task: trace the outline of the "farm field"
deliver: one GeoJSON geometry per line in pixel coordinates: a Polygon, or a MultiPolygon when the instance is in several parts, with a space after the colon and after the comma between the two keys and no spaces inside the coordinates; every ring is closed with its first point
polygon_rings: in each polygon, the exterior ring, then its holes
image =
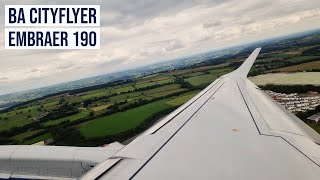
{"type": "Polygon", "coordinates": [[[201,91],[194,91],[196,92],[185,93],[187,94],[182,94],[181,96],[168,101],[165,103],[171,106],[179,106],[185,103],[199,93],[201,91]]]}
{"type": "Polygon", "coordinates": [[[77,113],[77,114],[62,118],[54,120],[52,120],[42,123],[42,125],[46,127],[49,126],[55,125],[66,121],[73,121],[78,120],[85,117],[89,116],[89,115],[91,111],[89,110],[82,110],[81,112],[77,113]]]}
{"type": "Polygon", "coordinates": [[[248,78],[257,85],[275,84],[288,85],[305,85],[309,84],[316,85],[320,85],[320,72],[299,72],[295,73],[272,73],[260,75],[253,77],[248,78]]]}
{"type": "Polygon", "coordinates": [[[225,74],[232,71],[230,70],[232,69],[226,68],[224,69],[213,70],[209,71],[209,74],[202,75],[198,76],[196,76],[189,78],[184,79],[189,83],[194,86],[198,86],[207,85],[214,81],[216,79],[225,74]]]}
{"type": "Polygon", "coordinates": [[[319,58],[319,56],[296,56],[298,57],[293,57],[289,59],[289,61],[296,62],[303,62],[309,60],[318,60],[319,58]]]}
{"type": "Polygon", "coordinates": [[[17,141],[21,142],[26,138],[31,136],[41,131],[42,130],[37,130],[35,131],[28,131],[24,133],[19,134],[13,137],[13,139],[17,140],[17,141]]]}
{"type": "Polygon", "coordinates": [[[21,143],[26,145],[30,144],[34,144],[41,141],[47,140],[53,137],[49,134],[51,133],[47,133],[42,135],[41,135],[26,141],[25,141],[21,143]]]}
{"type": "Polygon", "coordinates": [[[282,72],[290,72],[305,71],[316,70],[320,71],[320,59],[319,61],[315,61],[301,64],[297,65],[291,66],[286,67],[273,70],[271,71],[282,72]]]}
{"type": "Polygon", "coordinates": [[[96,107],[92,107],[91,110],[95,111],[99,111],[107,108],[111,106],[112,105],[114,105],[110,103],[110,104],[101,105],[96,107]]]}
{"type": "Polygon", "coordinates": [[[155,113],[163,110],[170,107],[164,103],[168,100],[166,99],[162,100],[145,105],[119,113],[104,117],[95,119],[94,121],[88,123],[80,124],[79,127],[81,133],[84,137],[89,138],[101,137],[118,133],[137,127],[141,123],[146,119],[155,113]]]}

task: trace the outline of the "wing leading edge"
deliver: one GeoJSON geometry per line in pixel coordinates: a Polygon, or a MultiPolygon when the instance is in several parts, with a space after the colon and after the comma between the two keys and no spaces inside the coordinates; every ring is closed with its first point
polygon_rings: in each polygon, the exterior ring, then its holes
{"type": "MultiPolygon", "coordinates": [[[[110,151],[99,149],[107,154],[94,156],[92,162],[95,166],[80,178],[82,179],[223,179],[318,179],[320,175],[320,148],[316,143],[320,142],[320,136],[295,116],[280,106],[246,78],[249,71],[261,49],[257,48],[238,69],[216,80],[192,99],[167,116],[129,144],[125,146],[117,145],[110,151]],[[101,156],[100,160],[96,159],[101,156]]],[[[24,176],[40,177],[36,162],[30,169],[30,164],[24,164],[24,160],[34,160],[35,156],[27,157],[13,151],[4,155],[0,156],[0,165],[5,161],[11,165],[11,169],[0,166],[0,176],[6,174],[17,174],[18,169],[26,169],[19,175],[24,176]]],[[[91,149],[80,149],[84,158],[84,165],[95,151],[91,149]]],[[[80,176],[64,175],[58,173],[45,176],[75,178],[80,176]]],[[[30,151],[29,147],[28,153],[47,152],[45,148],[37,148],[30,151]]],[[[55,161],[55,154],[53,151],[46,161],[50,163],[55,161]]],[[[71,168],[64,164],[57,173],[71,168]]],[[[71,147],[60,148],[55,146],[59,152],[65,151],[71,147]]],[[[72,157],[76,154],[77,149],[69,152],[72,157]]],[[[26,147],[17,145],[22,153],[26,147]]],[[[3,146],[0,152],[7,152],[3,146]]]]}

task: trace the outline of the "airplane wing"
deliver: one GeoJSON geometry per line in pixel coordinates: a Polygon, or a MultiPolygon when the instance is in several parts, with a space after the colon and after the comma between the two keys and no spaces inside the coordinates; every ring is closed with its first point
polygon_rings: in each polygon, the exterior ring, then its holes
{"type": "Polygon", "coordinates": [[[320,179],[320,136],[313,130],[267,95],[250,81],[246,77],[261,48],[257,48],[238,69],[219,78],[193,98],[160,121],[126,146],[115,143],[105,148],[52,147],[18,146],[6,146],[0,147],[0,178],[20,177],[68,179],[79,178],[84,180],[89,179],[320,179]]]}

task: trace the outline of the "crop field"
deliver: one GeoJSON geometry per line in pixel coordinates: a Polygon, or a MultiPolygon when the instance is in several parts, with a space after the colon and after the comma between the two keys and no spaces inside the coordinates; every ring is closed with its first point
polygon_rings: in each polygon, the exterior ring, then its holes
{"type": "Polygon", "coordinates": [[[143,78],[138,79],[137,83],[143,83],[153,81],[159,81],[168,79],[172,79],[172,77],[168,74],[154,74],[152,75],[143,77],[143,78]]]}
{"type": "Polygon", "coordinates": [[[81,124],[79,129],[82,135],[87,138],[101,137],[118,133],[137,127],[141,123],[147,118],[153,114],[170,107],[164,103],[168,100],[166,99],[159,101],[128,110],[124,112],[118,113],[108,116],[96,119],[88,123],[81,124]]]}
{"type": "Polygon", "coordinates": [[[206,75],[191,77],[192,78],[188,78],[185,80],[194,86],[199,86],[209,84],[211,82],[212,82],[219,77],[218,75],[206,74],[206,75]]]}
{"type": "Polygon", "coordinates": [[[194,91],[196,92],[192,92],[184,94],[183,94],[180,96],[171,100],[170,100],[165,103],[171,106],[179,106],[187,102],[188,101],[200,92],[201,91],[194,91]]]}
{"type": "Polygon", "coordinates": [[[16,140],[18,140],[16,141],[22,142],[24,138],[29,137],[41,131],[42,130],[38,130],[34,131],[28,131],[17,135],[12,138],[16,140]]]}
{"type": "Polygon", "coordinates": [[[216,65],[212,65],[208,66],[200,67],[192,69],[188,69],[177,71],[170,73],[173,75],[177,75],[179,76],[188,74],[188,75],[193,73],[200,72],[200,73],[206,71],[215,69],[219,68],[224,69],[222,68],[228,65],[228,63],[224,63],[222,64],[216,65]]]}
{"type": "Polygon", "coordinates": [[[143,91],[144,92],[136,92],[123,94],[111,97],[112,98],[109,98],[111,102],[116,102],[125,100],[132,101],[139,99],[145,99],[148,97],[158,97],[178,92],[185,90],[186,89],[181,88],[181,85],[179,84],[170,84],[172,85],[167,85],[152,89],[143,91]]]}
{"type": "Polygon", "coordinates": [[[196,76],[189,78],[186,79],[191,85],[196,86],[207,85],[214,81],[214,80],[227,73],[231,71],[231,69],[227,68],[223,69],[215,70],[208,71],[211,73],[209,74],[202,75],[200,76],[196,76]]]}
{"type": "Polygon", "coordinates": [[[127,84],[129,85],[123,85],[107,88],[100,89],[86,92],[87,93],[80,93],[79,95],[81,99],[81,100],[85,100],[96,97],[100,97],[105,96],[109,94],[115,93],[119,93],[131,91],[135,89],[132,84],[127,84]]]}
{"type": "Polygon", "coordinates": [[[85,100],[96,97],[100,97],[108,95],[110,92],[111,91],[105,90],[100,90],[100,92],[98,91],[97,93],[97,91],[93,93],[91,92],[87,94],[80,96],[82,100],[85,100]]]}
{"type": "Polygon", "coordinates": [[[52,120],[42,123],[42,125],[47,126],[55,125],[60,123],[62,122],[69,121],[73,121],[78,120],[82,118],[87,117],[90,113],[92,111],[88,110],[83,110],[77,114],[62,118],[54,120],[52,120]]]}
{"type": "Polygon", "coordinates": [[[147,94],[151,94],[165,91],[176,89],[180,89],[181,87],[181,85],[179,84],[169,84],[171,85],[162,86],[157,88],[144,91],[146,95],[147,94]]]}
{"type": "Polygon", "coordinates": [[[33,144],[41,141],[47,140],[51,138],[52,138],[50,134],[51,133],[47,133],[42,135],[41,135],[29,140],[23,142],[22,144],[27,144],[25,145],[29,144],[33,144]]]}
{"type": "Polygon", "coordinates": [[[316,85],[320,85],[320,72],[299,72],[295,73],[272,73],[260,75],[253,77],[248,78],[257,85],[275,84],[290,85],[305,85],[309,84],[316,85]]]}
{"type": "Polygon", "coordinates": [[[185,91],[183,90],[187,90],[188,89],[179,88],[181,89],[177,89],[169,90],[165,91],[151,94],[148,96],[155,97],[160,97],[168,95],[175,93],[185,91]]]}
{"type": "Polygon", "coordinates": [[[299,56],[295,57],[288,59],[289,61],[296,62],[303,62],[309,60],[316,60],[320,58],[319,56],[299,56]]]}
{"type": "Polygon", "coordinates": [[[286,72],[294,72],[301,71],[316,70],[320,70],[320,59],[319,61],[315,61],[301,64],[297,65],[291,66],[286,67],[273,70],[271,71],[286,72]]]}
{"type": "Polygon", "coordinates": [[[91,110],[95,111],[99,111],[107,108],[111,106],[113,104],[111,103],[107,104],[106,104],[95,107],[92,107],[91,110]]]}
{"type": "Polygon", "coordinates": [[[33,122],[33,121],[29,119],[30,115],[35,114],[36,114],[36,112],[35,110],[29,111],[31,112],[27,111],[27,112],[21,109],[21,110],[14,111],[9,113],[3,114],[0,115],[0,120],[1,118],[0,125],[0,131],[6,130],[10,129],[14,127],[21,127],[25,125],[33,122]]]}
{"type": "Polygon", "coordinates": [[[138,88],[142,88],[155,85],[159,84],[159,85],[172,82],[175,80],[171,79],[165,79],[163,80],[150,82],[142,83],[135,84],[135,87],[138,88]]]}

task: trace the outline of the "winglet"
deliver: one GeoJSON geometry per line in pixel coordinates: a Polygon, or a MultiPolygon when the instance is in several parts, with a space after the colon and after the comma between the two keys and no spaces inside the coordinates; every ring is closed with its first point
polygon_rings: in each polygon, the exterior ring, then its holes
{"type": "Polygon", "coordinates": [[[244,62],[240,67],[231,73],[229,74],[233,76],[243,77],[247,77],[248,74],[251,68],[259,53],[261,49],[262,48],[256,48],[251,54],[244,62]]]}

